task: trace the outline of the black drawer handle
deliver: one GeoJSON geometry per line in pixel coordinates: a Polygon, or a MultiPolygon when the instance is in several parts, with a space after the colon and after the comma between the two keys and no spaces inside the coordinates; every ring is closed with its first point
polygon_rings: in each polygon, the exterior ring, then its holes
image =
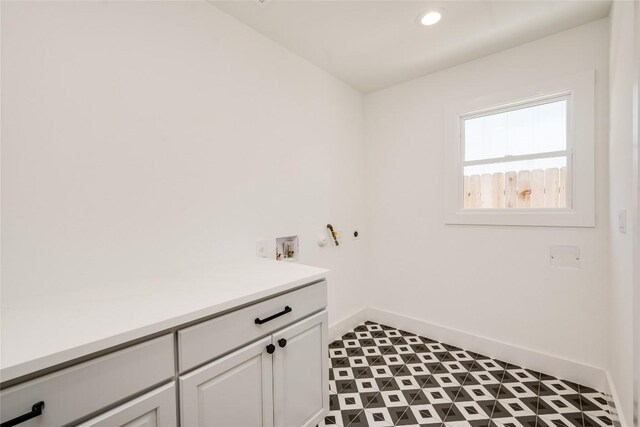
{"type": "Polygon", "coordinates": [[[278,343],[281,348],[284,348],[287,344],[287,340],[284,338],[282,338],[278,340],[278,343]]]}
{"type": "MultiPolygon", "coordinates": [[[[280,312],[268,317],[263,319],[257,318],[255,319],[255,323],[259,325],[270,321],[292,311],[291,307],[287,306],[286,306],[283,311],[280,312]]],[[[5,426],[0,426],[0,427],[4,427],[5,426]]]]}
{"type": "Polygon", "coordinates": [[[266,346],[266,349],[268,354],[272,354],[274,353],[276,348],[273,344],[270,344],[266,346]]]}
{"type": "Polygon", "coordinates": [[[24,414],[13,419],[7,421],[0,424],[0,427],[12,427],[22,423],[26,421],[36,417],[42,414],[45,405],[43,401],[41,401],[36,403],[32,406],[32,410],[28,413],[24,414]]]}

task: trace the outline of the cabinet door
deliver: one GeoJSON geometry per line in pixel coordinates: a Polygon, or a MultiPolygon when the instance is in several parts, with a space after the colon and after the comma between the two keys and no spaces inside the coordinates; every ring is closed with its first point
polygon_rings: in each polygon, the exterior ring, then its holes
{"type": "Polygon", "coordinates": [[[273,342],[276,347],[274,355],[274,419],[276,427],[297,427],[316,426],[328,412],[329,407],[328,368],[328,341],[327,314],[325,310],[276,333],[273,342]]]}
{"type": "Polygon", "coordinates": [[[180,378],[181,425],[191,427],[273,427],[272,357],[265,348],[271,343],[271,337],[267,337],[181,377],[180,378]]]}
{"type": "Polygon", "coordinates": [[[81,427],[154,427],[177,426],[176,401],[176,396],[174,383],[173,382],[140,397],[132,400],[78,426],[81,427]]]}

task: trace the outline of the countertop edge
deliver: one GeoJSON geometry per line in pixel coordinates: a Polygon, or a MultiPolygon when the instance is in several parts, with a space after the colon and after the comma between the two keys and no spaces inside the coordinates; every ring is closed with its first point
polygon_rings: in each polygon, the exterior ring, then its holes
{"type": "Polygon", "coordinates": [[[325,279],[329,270],[323,269],[323,271],[289,282],[246,295],[241,297],[178,316],[107,337],[71,348],[0,369],[0,384],[10,381],[78,359],[124,344],[166,331],[184,324],[231,310],[238,307],[254,303],[280,293],[286,292],[301,286],[325,279]]]}

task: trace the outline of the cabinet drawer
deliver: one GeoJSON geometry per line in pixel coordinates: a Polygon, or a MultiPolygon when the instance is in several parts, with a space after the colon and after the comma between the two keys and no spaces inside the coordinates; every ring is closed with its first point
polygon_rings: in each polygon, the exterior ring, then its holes
{"type": "Polygon", "coordinates": [[[76,427],[169,427],[177,425],[176,404],[176,393],[174,381],[151,392],[123,404],[108,412],[79,425],[76,427]]]}
{"type": "Polygon", "coordinates": [[[249,306],[182,330],[178,332],[179,362],[179,371],[183,372],[211,360],[220,355],[228,352],[295,321],[324,308],[327,304],[327,288],[325,280],[249,306]],[[266,319],[276,314],[282,313],[287,306],[292,310],[261,324],[256,324],[255,319],[266,319]]]}
{"type": "Polygon", "coordinates": [[[174,361],[173,340],[170,334],[133,346],[1,391],[0,396],[0,410],[2,423],[31,411],[33,403],[43,401],[46,405],[41,415],[21,424],[20,427],[51,426],[59,426],[69,423],[169,379],[174,376],[174,361]]]}

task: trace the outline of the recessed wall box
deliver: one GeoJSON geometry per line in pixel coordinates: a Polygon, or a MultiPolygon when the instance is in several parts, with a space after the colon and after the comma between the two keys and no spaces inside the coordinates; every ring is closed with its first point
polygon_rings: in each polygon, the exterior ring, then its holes
{"type": "Polygon", "coordinates": [[[297,235],[294,236],[280,237],[276,239],[276,260],[287,261],[297,261],[299,258],[299,239],[297,235]]]}

